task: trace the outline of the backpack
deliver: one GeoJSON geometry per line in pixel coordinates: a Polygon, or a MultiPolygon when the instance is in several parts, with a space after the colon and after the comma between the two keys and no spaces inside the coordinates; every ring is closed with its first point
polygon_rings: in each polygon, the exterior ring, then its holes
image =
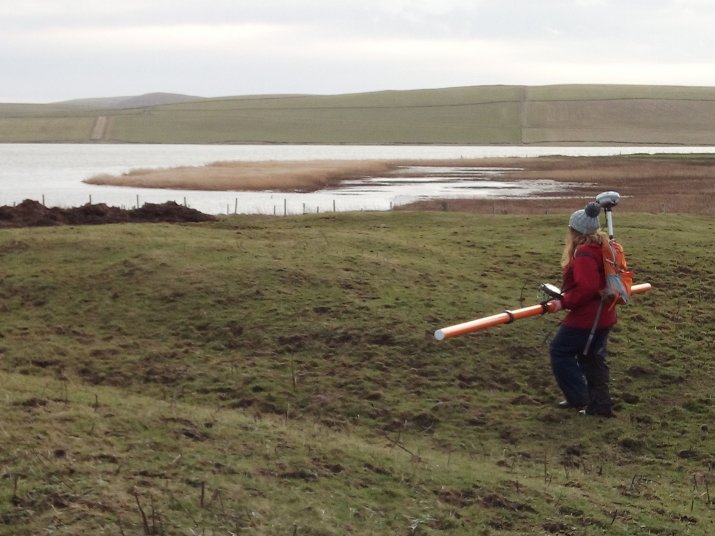
{"type": "Polygon", "coordinates": [[[618,304],[627,304],[630,298],[633,275],[628,269],[623,248],[620,244],[613,239],[604,242],[602,246],[602,252],[605,277],[606,282],[604,292],[613,296],[612,307],[618,304]]]}

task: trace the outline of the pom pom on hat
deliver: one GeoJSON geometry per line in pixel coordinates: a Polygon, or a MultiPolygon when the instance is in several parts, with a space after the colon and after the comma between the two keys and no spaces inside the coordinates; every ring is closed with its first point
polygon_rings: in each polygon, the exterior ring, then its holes
{"type": "Polygon", "coordinates": [[[599,203],[595,202],[589,202],[586,206],[584,210],[585,214],[591,218],[596,218],[600,215],[601,207],[599,203]]]}
{"type": "Polygon", "coordinates": [[[582,234],[590,234],[594,233],[600,229],[600,222],[598,218],[602,207],[596,202],[589,202],[584,209],[574,212],[571,216],[569,222],[569,227],[574,230],[582,234]]]}

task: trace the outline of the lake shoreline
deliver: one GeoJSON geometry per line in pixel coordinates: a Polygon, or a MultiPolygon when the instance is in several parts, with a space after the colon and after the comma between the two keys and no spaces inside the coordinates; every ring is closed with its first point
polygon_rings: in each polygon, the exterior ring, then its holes
{"type": "MultiPolygon", "coordinates": [[[[549,200],[549,207],[566,204],[566,200],[583,197],[593,190],[616,190],[625,196],[638,199],[638,206],[652,210],[658,207],[686,207],[688,212],[711,213],[715,191],[715,155],[675,155],[657,155],[498,157],[446,159],[334,160],[219,162],[203,166],[184,166],[173,168],[133,170],[122,175],[93,177],[85,183],[142,188],[166,188],[220,191],[258,191],[317,192],[326,187],[338,189],[352,179],[378,176],[420,179],[426,179],[434,168],[452,168],[462,170],[493,170],[499,182],[512,183],[524,181],[552,181],[565,187],[548,189],[517,199],[507,197],[499,201],[502,207],[528,212],[541,211],[539,200],[549,200]]],[[[484,207],[494,209],[495,199],[458,199],[440,198],[409,203],[401,208],[426,209],[444,207],[446,202],[454,209],[483,211],[484,207]]]]}
{"type": "MultiPolygon", "coordinates": [[[[715,156],[715,147],[555,147],[547,148],[500,146],[311,146],[269,145],[238,146],[70,144],[0,144],[0,205],[16,205],[27,199],[36,200],[49,207],[77,207],[87,203],[129,208],[144,204],[171,201],[211,214],[252,214],[277,215],[390,209],[412,203],[458,198],[487,198],[488,203],[498,198],[591,195],[595,189],[618,189],[641,185],[634,195],[646,194],[650,183],[671,192],[674,178],[668,176],[657,178],[664,186],[652,182],[667,161],[702,160],[694,169],[705,170],[715,156]],[[436,161],[461,165],[476,161],[484,165],[490,162],[484,159],[497,159],[500,165],[531,166],[525,180],[513,173],[503,174],[498,179],[487,173],[470,181],[459,178],[450,182],[444,176],[431,183],[415,177],[405,181],[393,175],[381,181],[343,180],[309,193],[300,193],[294,183],[283,191],[204,190],[91,185],[82,180],[101,174],[120,176],[134,169],[170,169],[183,166],[201,167],[214,162],[236,161],[285,163],[291,161],[390,161],[411,162],[422,166],[436,161]],[[654,171],[633,175],[638,179],[624,186],[621,180],[601,174],[595,182],[587,166],[582,166],[580,182],[575,183],[576,171],[572,163],[587,162],[586,157],[595,158],[590,165],[600,172],[613,168],[604,162],[630,154],[629,160],[644,162],[643,158],[658,158],[654,171]],[[541,183],[546,170],[559,180],[550,185],[541,183]],[[568,163],[571,168],[562,169],[557,160],[568,163]],[[537,193],[531,187],[532,179],[537,182],[537,193]],[[548,168],[539,170],[536,163],[548,168]]],[[[687,176],[679,178],[686,190],[707,194],[711,186],[709,180],[694,181],[687,176]]]]}

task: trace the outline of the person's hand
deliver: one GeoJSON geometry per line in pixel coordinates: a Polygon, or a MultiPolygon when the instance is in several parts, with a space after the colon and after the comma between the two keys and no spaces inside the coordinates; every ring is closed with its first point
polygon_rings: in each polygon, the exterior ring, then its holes
{"type": "Polygon", "coordinates": [[[549,313],[554,313],[559,311],[563,308],[561,300],[549,300],[546,305],[549,313]]]}

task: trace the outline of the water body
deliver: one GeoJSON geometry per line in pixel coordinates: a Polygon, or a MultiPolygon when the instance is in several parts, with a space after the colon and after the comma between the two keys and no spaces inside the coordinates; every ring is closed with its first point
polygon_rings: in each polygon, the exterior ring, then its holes
{"type": "Polygon", "coordinates": [[[530,147],[508,146],[368,146],[322,145],[112,145],[70,144],[0,144],[0,205],[12,205],[27,199],[37,200],[48,206],[69,207],[82,205],[89,202],[128,208],[148,202],[159,203],[174,201],[211,214],[229,213],[252,214],[295,214],[307,212],[370,210],[388,210],[394,206],[425,198],[496,197],[527,195],[551,187],[549,180],[514,183],[500,182],[498,172],[487,168],[421,168],[421,178],[375,177],[311,193],[253,192],[209,192],[193,190],[152,189],[90,185],[81,181],[97,174],[117,175],[138,168],[160,168],[187,165],[203,165],[218,161],[346,159],[448,159],[494,157],[527,157],[549,155],[584,156],[603,156],[640,153],[715,153],[715,147],[530,147]]]}

